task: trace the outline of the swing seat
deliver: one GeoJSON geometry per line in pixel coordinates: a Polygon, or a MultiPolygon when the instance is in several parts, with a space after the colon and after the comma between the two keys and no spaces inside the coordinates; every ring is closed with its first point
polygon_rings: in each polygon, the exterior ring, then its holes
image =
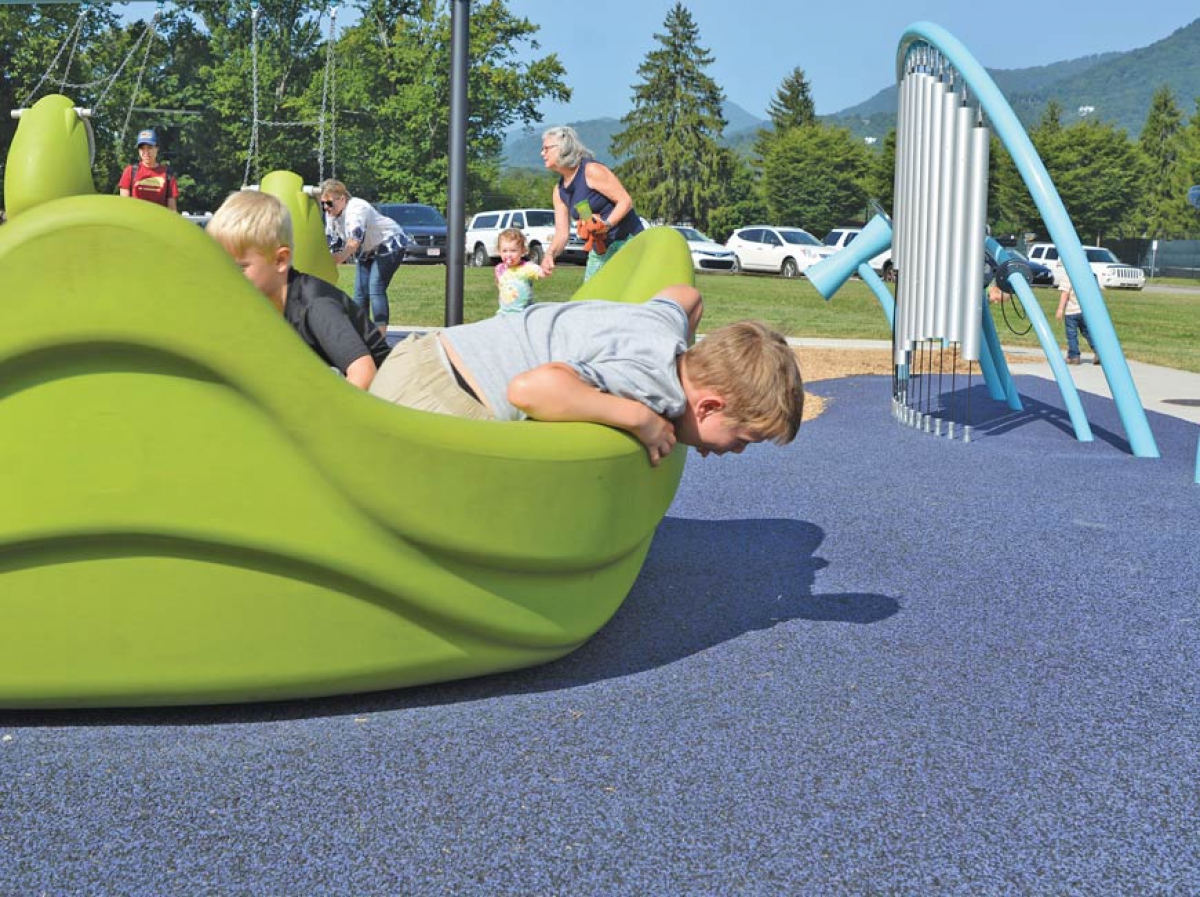
{"type": "MultiPolygon", "coordinates": [[[[360,392],[329,372],[203,231],[159,206],[89,195],[45,202],[0,228],[0,383],[0,495],[0,707],[134,706],[256,701],[378,690],[467,677],[543,663],[576,649],[608,620],[626,596],[679,482],[686,457],[682,448],[652,469],[640,444],[626,433],[592,424],[470,421],[404,409],[360,392]]],[[[651,229],[629,243],[586,287],[587,295],[641,302],[668,284],[693,280],[686,243],[671,229],[651,229]]]]}

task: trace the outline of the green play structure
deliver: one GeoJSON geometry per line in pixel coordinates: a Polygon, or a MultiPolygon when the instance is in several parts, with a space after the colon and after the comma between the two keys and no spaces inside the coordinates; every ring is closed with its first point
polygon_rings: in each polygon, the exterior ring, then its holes
{"type": "MultiPolygon", "coordinates": [[[[393,688],[478,675],[543,663],[576,649],[611,617],[632,587],[655,530],[677,489],[686,455],[681,449],[654,469],[633,437],[598,425],[468,421],[395,407],[350,387],[309,351],[203,230],[159,206],[111,196],[78,195],[27,202],[0,231],[0,429],[0,707],[137,706],[283,699],[393,688]]],[[[682,237],[665,227],[639,235],[578,294],[642,301],[667,284],[692,281],[691,260],[682,237]]],[[[38,135],[28,112],[13,147],[58,142],[64,129],[56,110],[38,135]]],[[[36,186],[4,184],[6,195],[40,196],[36,186]]]]}

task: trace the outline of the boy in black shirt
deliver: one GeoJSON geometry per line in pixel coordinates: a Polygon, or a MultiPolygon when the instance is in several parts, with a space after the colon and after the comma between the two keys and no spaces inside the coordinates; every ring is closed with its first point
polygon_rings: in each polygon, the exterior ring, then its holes
{"type": "Polygon", "coordinates": [[[272,195],[256,191],[241,191],[230,195],[214,215],[206,229],[241,267],[245,276],[267,297],[304,341],[328,364],[342,372],[349,382],[361,389],[369,388],[379,366],[389,353],[389,347],[380,330],[370,323],[345,293],[320,278],[295,271],[291,266],[292,229],[290,215],[282,202],[272,195]]]}

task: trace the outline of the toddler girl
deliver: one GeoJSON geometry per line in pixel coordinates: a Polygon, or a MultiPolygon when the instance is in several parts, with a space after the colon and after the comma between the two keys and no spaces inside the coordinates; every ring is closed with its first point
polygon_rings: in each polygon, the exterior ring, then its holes
{"type": "Polygon", "coordinates": [[[497,314],[520,313],[532,303],[532,281],[546,276],[540,266],[523,259],[527,249],[524,234],[518,228],[508,228],[499,235],[497,242],[501,260],[494,270],[499,292],[499,308],[497,314]]]}

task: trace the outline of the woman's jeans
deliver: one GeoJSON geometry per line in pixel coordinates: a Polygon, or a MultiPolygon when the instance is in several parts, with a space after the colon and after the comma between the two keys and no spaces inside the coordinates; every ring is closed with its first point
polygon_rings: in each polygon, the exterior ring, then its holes
{"type": "Polygon", "coordinates": [[[354,294],[353,298],[356,305],[366,313],[377,326],[386,328],[389,323],[389,307],[387,291],[393,276],[403,260],[404,247],[396,247],[382,253],[378,253],[367,259],[359,259],[357,263],[354,294]]]}

